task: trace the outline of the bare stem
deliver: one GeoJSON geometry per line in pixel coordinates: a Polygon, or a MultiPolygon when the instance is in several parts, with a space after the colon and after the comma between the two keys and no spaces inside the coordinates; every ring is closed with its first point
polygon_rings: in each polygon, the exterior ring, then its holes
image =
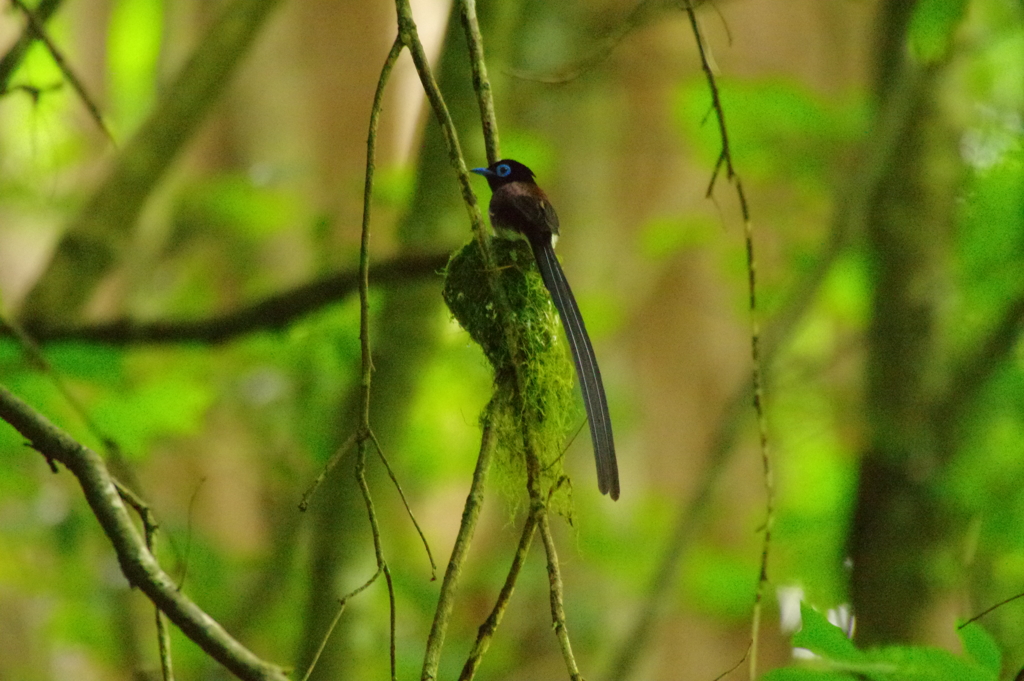
{"type": "Polygon", "coordinates": [[[494,403],[493,399],[485,414],[480,450],[471,485],[466,501],[459,530],[445,574],[442,582],[431,630],[427,640],[425,657],[421,677],[423,681],[431,680],[436,678],[447,627],[454,604],[457,587],[483,503],[484,488],[496,442],[491,420],[494,403]]]}
{"type": "Polygon", "coordinates": [[[357,436],[358,446],[355,473],[365,504],[370,525],[378,570],[384,574],[388,590],[390,613],[390,659],[392,680],[396,679],[397,671],[396,648],[396,601],[392,577],[383,553],[379,527],[370,491],[365,478],[366,449],[371,440],[375,441],[370,424],[370,402],[373,365],[369,333],[370,323],[369,296],[369,260],[370,224],[377,132],[384,92],[394,65],[403,48],[402,40],[396,38],[382,68],[375,93],[370,117],[367,147],[360,257],[359,293],[360,313],[361,378],[360,387],[360,423],[357,436]]]}
{"type": "Polygon", "coordinates": [[[510,600],[520,573],[531,546],[537,525],[537,514],[531,513],[527,518],[511,567],[491,613],[479,629],[476,640],[459,677],[459,681],[471,681],[501,621],[510,600]]]}
{"type": "Polygon", "coordinates": [[[477,95],[480,110],[481,122],[487,153],[488,165],[495,163],[501,158],[498,130],[491,87],[487,72],[482,39],[476,12],[476,0],[459,0],[459,12],[466,36],[473,79],[473,85],[477,95]]]}
{"type": "Polygon", "coordinates": [[[563,602],[563,588],[556,548],[551,531],[547,513],[543,510],[539,515],[538,521],[540,532],[546,553],[551,612],[554,629],[570,678],[574,681],[582,681],[572,650],[566,624],[563,602]]]}

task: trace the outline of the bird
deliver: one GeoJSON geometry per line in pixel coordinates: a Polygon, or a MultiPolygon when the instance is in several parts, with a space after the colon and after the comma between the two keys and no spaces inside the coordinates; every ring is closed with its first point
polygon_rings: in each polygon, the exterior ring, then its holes
{"type": "Polygon", "coordinates": [[[607,401],[597,360],[580,311],[554,250],[559,232],[559,221],[555,210],[544,191],[536,184],[534,172],[522,163],[509,159],[502,159],[485,168],[473,168],[472,172],[485,177],[492,192],[489,208],[491,225],[499,236],[516,238],[525,237],[531,248],[543,281],[558,312],[571,351],[588,419],[596,464],[599,491],[615,500],[619,499],[620,485],[613,436],[607,401]]]}

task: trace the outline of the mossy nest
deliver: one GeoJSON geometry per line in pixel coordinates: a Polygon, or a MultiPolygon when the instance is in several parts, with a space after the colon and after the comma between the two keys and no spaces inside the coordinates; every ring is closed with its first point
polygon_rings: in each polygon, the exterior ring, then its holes
{"type": "Polygon", "coordinates": [[[523,470],[522,457],[512,455],[522,451],[523,423],[527,427],[544,469],[543,478],[554,484],[562,480],[561,454],[570,431],[581,422],[581,413],[573,397],[574,369],[562,333],[557,313],[542,280],[529,245],[525,240],[493,238],[490,242],[499,285],[503,288],[509,308],[509,321],[517,331],[515,351],[510,350],[499,302],[493,298],[479,245],[474,239],[452,255],[445,272],[443,297],[455,318],[481,348],[494,370],[496,397],[492,421],[501,447],[515,470],[523,470]],[[515,373],[513,367],[518,371],[523,387],[523,414],[514,408],[515,373]]]}

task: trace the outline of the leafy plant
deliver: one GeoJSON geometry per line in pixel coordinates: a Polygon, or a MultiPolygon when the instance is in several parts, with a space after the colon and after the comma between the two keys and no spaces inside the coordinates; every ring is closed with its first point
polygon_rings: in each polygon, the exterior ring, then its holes
{"type": "Polygon", "coordinates": [[[802,628],[792,637],[793,646],[813,653],[813,658],[791,666],[774,670],[763,676],[764,681],[855,681],[860,678],[874,681],[997,681],[1002,662],[1001,652],[984,628],[972,623],[957,630],[965,655],[959,656],[939,648],[928,646],[887,646],[863,650],[856,647],[843,630],[829,622],[821,613],[802,603],[801,608],[802,628]]]}

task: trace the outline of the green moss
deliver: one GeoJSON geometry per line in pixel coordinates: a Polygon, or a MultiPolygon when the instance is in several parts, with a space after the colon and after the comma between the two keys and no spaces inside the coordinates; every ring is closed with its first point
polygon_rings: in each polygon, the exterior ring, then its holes
{"type": "Polygon", "coordinates": [[[510,307],[511,321],[520,332],[514,354],[509,348],[497,301],[493,299],[478,244],[473,240],[453,254],[446,269],[443,291],[445,301],[459,323],[481,347],[494,370],[497,397],[492,419],[503,460],[513,474],[506,477],[520,490],[524,475],[522,438],[524,425],[540,458],[547,487],[555,487],[564,476],[561,456],[571,430],[582,421],[573,393],[574,369],[562,336],[557,313],[537,269],[529,245],[523,240],[491,239],[491,250],[498,273],[498,282],[503,288],[510,307]],[[523,387],[523,408],[515,408],[515,373],[513,367],[518,371],[523,387]]]}

